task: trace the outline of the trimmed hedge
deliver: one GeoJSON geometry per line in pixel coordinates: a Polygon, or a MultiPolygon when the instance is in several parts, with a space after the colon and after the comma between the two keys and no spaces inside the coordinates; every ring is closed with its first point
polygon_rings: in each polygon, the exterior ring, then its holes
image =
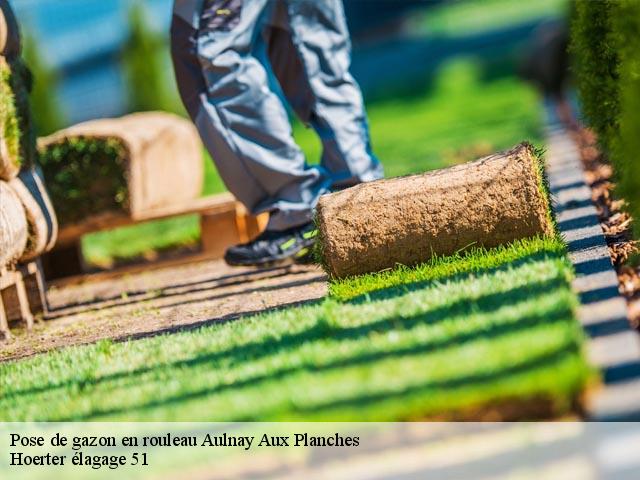
{"type": "Polygon", "coordinates": [[[628,210],[634,218],[634,227],[636,238],[640,238],[640,2],[636,0],[626,0],[620,4],[620,14],[618,18],[617,29],[620,40],[620,54],[621,62],[619,67],[620,83],[620,134],[619,141],[613,145],[613,157],[617,171],[619,193],[629,202],[628,210]]]}
{"type": "Polygon", "coordinates": [[[636,0],[576,0],[572,25],[572,36],[571,49],[574,56],[576,80],[585,119],[597,134],[602,148],[608,155],[614,167],[619,194],[628,202],[628,209],[634,218],[635,232],[640,239],[640,157],[640,2],[636,0]]]}

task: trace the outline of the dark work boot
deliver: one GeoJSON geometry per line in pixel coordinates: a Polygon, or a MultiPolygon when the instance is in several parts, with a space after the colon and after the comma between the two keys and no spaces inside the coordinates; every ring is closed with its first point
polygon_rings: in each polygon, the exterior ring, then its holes
{"type": "Polygon", "coordinates": [[[250,242],[230,247],[226,252],[224,258],[227,264],[234,266],[264,266],[297,262],[304,263],[309,263],[317,234],[317,231],[314,224],[311,222],[301,226],[282,231],[266,231],[250,242]]]}

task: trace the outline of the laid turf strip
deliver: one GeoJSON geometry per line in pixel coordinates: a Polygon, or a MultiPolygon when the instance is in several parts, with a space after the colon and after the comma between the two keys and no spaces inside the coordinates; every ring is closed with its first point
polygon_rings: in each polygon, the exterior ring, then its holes
{"type": "Polygon", "coordinates": [[[499,419],[564,415],[572,410],[591,375],[582,354],[582,333],[573,315],[576,299],[570,288],[571,268],[558,241],[533,239],[491,252],[476,251],[465,256],[441,259],[414,270],[405,269],[383,275],[380,281],[332,284],[333,297],[303,307],[281,310],[176,334],[123,343],[104,341],[89,346],[75,347],[0,365],[0,420],[130,419],[143,420],[395,420],[419,418],[465,418],[499,405],[511,405],[511,409],[494,408],[499,419]]]}

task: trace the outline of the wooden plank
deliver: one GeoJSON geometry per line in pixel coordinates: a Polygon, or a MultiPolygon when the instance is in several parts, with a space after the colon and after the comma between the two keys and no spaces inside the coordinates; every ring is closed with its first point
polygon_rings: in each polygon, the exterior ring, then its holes
{"type": "Polygon", "coordinates": [[[247,215],[247,232],[249,240],[255,239],[258,235],[264,231],[268,222],[269,218],[269,213],[263,213],[257,216],[251,215],[247,215]]]}
{"type": "Polygon", "coordinates": [[[33,325],[33,317],[30,310],[26,290],[21,274],[18,272],[14,272],[14,280],[12,284],[5,287],[0,293],[4,307],[4,312],[8,321],[23,321],[27,329],[31,329],[33,325]]]}
{"type": "MultiPolygon", "coordinates": [[[[66,226],[61,229],[56,247],[43,257],[43,262],[45,277],[49,280],[65,279],[65,284],[82,282],[89,278],[111,278],[112,274],[108,272],[101,272],[90,274],[84,274],[79,240],[82,235],[95,231],[113,228],[180,215],[200,213],[202,253],[183,257],[179,262],[186,262],[221,258],[229,246],[251,240],[263,230],[268,220],[268,214],[263,214],[258,217],[250,215],[242,205],[237,202],[230,193],[200,198],[183,205],[179,204],[166,208],[147,211],[133,218],[123,214],[106,214],[95,216],[79,224],[66,226]]],[[[138,271],[136,266],[128,266],[114,270],[113,277],[126,272],[138,271]]],[[[146,263],[144,269],[148,269],[150,264],[146,263]]],[[[170,263],[176,263],[173,258],[170,263]]],[[[167,263],[160,261],[160,265],[167,263]]]]}
{"type": "Polygon", "coordinates": [[[240,234],[241,242],[247,242],[257,237],[266,227],[269,217],[269,213],[263,213],[256,216],[249,213],[243,205],[238,203],[237,208],[237,217],[238,229],[240,234]]]}
{"type": "Polygon", "coordinates": [[[35,308],[45,310],[44,283],[39,265],[35,262],[30,262],[24,265],[19,266],[17,270],[9,270],[3,269],[0,273],[0,338],[7,339],[11,337],[9,326],[11,321],[22,321],[28,331],[34,326],[34,320],[30,304],[32,302],[35,308]]]}
{"type": "Polygon", "coordinates": [[[161,208],[147,210],[134,216],[118,212],[107,212],[90,217],[79,223],[61,226],[55,248],[77,242],[80,237],[85,234],[102,230],[106,230],[147,221],[157,220],[180,215],[186,215],[196,213],[203,213],[214,214],[235,211],[236,205],[236,200],[229,192],[195,199],[187,203],[180,203],[161,208]]]}
{"type": "Polygon", "coordinates": [[[3,289],[7,288],[15,283],[16,276],[16,272],[11,270],[7,271],[8,270],[3,270],[0,274],[0,290],[5,290],[3,289]]]}
{"type": "Polygon", "coordinates": [[[47,314],[46,285],[41,265],[39,260],[32,262],[30,262],[20,268],[24,279],[24,283],[28,302],[32,315],[47,314]]]}
{"type": "Polygon", "coordinates": [[[0,297],[0,339],[7,340],[11,338],[11,334],[9,329],[8,320],[5,310],[1,294],[0,297]]]}
{"type": "MultiPolygon", "coordinates": [[[[238,225],[235,207],[233,211],[225,213],[201,214],[201,252],[182,255],[172,258],[117,267],[111,270],[98,272],[86,273],[80,270],[70,275],[57,275],[53,272],[51,259],[56,257],[56,249],[43,257],[44,272],[46,279],[53,285],[59,287],[91,281],[116,278],[123,275],[132,274],[184,264],[217,259],[222,257],[226,248],[242,241],[238,225]]],[[[264,217],[261,222],[266,223],[264,217]]],[[[65,265],[63,260],[61,266],[65,265]]]]}
{"type": "Polygon", "coordinates": [[[237,244],[241,242],[241,235],[238,226],[235,206],[232,211],[214,214],[202,213],[200,221],[201,231],[201,241],[203,252],[207,253],[211,258],[219,258],[223,257],[226,250],[229,246],[237,244]]]}
{"type": "Polygon", "coordinates": [[[20,312],[20,316],[19,320],[25,323],[25,327],[29,330],[33,329],[34,323],[34,318],[29,306],[28,297],[25,285],[22,276],[17,281],[15,285],[16,292],[18,297],[20,312]]]}
{"type": "Polygon", "coordinates": [[[237,202],[232,194],[227,193],[218,194],[199,198],[184,204],[177,204],[162,208],[148,210],[132,218],[137,222],[153,220],[179,215],[194,213],[201,213],[205,212],[210,214],[221,213],[225,213],[236,208],[237,202]]]}

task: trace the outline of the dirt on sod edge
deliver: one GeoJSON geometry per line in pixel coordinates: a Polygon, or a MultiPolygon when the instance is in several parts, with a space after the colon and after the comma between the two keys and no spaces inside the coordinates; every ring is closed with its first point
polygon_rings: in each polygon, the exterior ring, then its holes
{"type": "Polygon", "coordinates": [[[525,421],[545,421],[562,419],[571,420],[584,416],[584,404],[586,395],[596,387],[589,385],[586,392],[582,395],[574,399],[571,410],[576,415],[569,414],[557,405],[555,399],[549,396],[540,395],[528,398],[506,398],[487,404],[473,405],[464,409],[454,410],[437,415],[425,417],[408,418],[409,421],[454,422],[502,422],[525,421]]]}

